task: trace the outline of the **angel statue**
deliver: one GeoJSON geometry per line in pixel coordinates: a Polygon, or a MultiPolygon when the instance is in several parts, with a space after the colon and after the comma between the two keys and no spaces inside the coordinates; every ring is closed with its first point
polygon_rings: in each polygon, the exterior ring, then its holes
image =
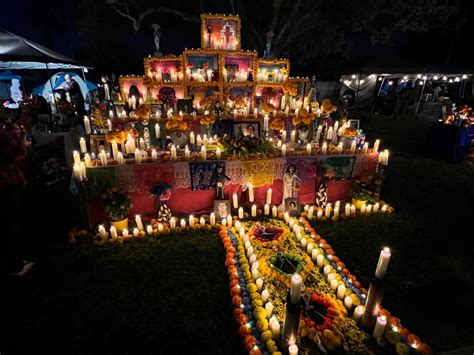
{"type": "Polygon", "coordinates": [[[274,57],[274,55],[271,50],[272,42],[274,34],[272,31],[268,31],[266,35],[266,48],[264,52],[263,57],[265,59],[273,59],[274,57]]]}
{"type": "Polygon", "coordinates": [[[154,23],[151,27],[153,31],[155,47],[156,48],[154,53],[153,56],[156,57],[162,57],[163,55],[160,50],[161,29],[161,26],[158,24],[154,23]]]}

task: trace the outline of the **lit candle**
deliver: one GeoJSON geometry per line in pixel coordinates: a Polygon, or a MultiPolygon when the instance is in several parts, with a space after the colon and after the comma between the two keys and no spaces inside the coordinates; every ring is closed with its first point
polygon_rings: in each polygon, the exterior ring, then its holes
{"type": "Polygon", "coordinates": [[[239,228],[239,233],[240,237],[244,239],[246,241],[248,240],[248,236],[246,239],[245,236],[245,229],[244,227],[240,227],[240,223],[237,221],[235,225],[236,225],[236,228],[239,228]],[[238,222],[238,226],[237,224],[238,222]]]}
{"type": "Polygon", "coordinates": [[[281,154],[284,158],[286,155],[286,144],[283,144],[281,148],[281,154]]]}
{"type": "Polygon", "coordinates": [[[107,120],[108,130],[111,131],[112,131],[112,123],[110,119],[107,120]]]}
{"type": "Polygon", "coordinates": [[[351,145],[350,149],[351,153],[355,153],[356,147],[356,142],[354,139],[351,144],[351,145]]]}
{"type": "Polygon", "coordinates": [[[338,154],[341,154],[342,153],[343,147],[342,142],[341,142],[337,145],[336,150],[338,154]]]}
{"type": "Polygon", "coordinates": [[[292,130],[291,135],[291,142],[294,143],[295,143],[296,139],[296,131],[294,130],[292,130]]]}
{"type": "Polygon", "coordinates": [[[257,206],[254,204],[251,208],[251,215],[252,217],[256,217],[257,213],[257,206]]]}
{"type": "Polygon", "coordinates": [[[353,302],[352,297],[350,296],[346,296],[344,299],[344,306],[345,306],[347,310],[351,310],[353,302]]]}
{"type": "Polygon", "coordinates": [[[260,278],[259,277],[256,281],[257,290],[260,292],[263,286],[263,280],[260,278]]]}
{"type": "Polygon", "coordinates": [[[216,222],[216,220],[215,213],[211,213],[210,216],[210,222],[211,226],[215,226],[216,222]]]}
{"type": "MultiPolygon", "coordinates": [[[[236,193],[234,193],[233,196],[233,208],[237,209],[238,207],[238,197],[236,193]]],[[[238,218],[243,218],[241,217],[240,217],[238,218]]]]}
{"type": "Polygon", "coordinates": [[[122,234],[123,237],[126,238],[129,236],[129,232],[128,229],[123,229],[122,234]]]}
{"type": "Polygon", "coordinates": [[[84,158],[85,166],[90,167],[91,165],[91,158],[89,154],[87,152],[84,156],[84,158]]]}
{"type": "Polygon", "coordinates": [[[189,160],[190,156],[190,151],[188,147],[188,145],[186,145],[185,148],[185,158],[189,160]]]}
{"type": "Polygon", "coordinates": [[[115,226],[111,226],[110,229],[110,234],[113,240],[114,239],[118,237],[117,231],[115,226]]]}
{"type": "Polygon", "coordinates": [[[140,231],[144,229],[141,217],[140,215],[136,215],[135,220],[137,227],[140,231]]]}
{"type": "Polygon", "coordinates": [[[373,152],[378,152],[379,147],[380,143],[380,141],[381,140],[377,139],[374,144],[373,150],[375,151],[373,152]]]}
{"type": "Polygon", "coordinates": [[[152,235],[153,233],[153,227],[150,225],[148,225],[146,229],[148,235],[152,235]]]}
{"type": "Polygon", "coordinates": [[[170,149],[171,154],[171,158],[174,162],[177,158],[177,153],[175,145],[173,144],[170,149]]]}
{"type": "Polygon", "coordinates": [[[80,149],[81,153],[87,153],[87,148],[85,139],[82,136],[79,141],[80,145],[80,149]]]}
{"type": "Polygon", "coordinates": [[[195,136],[193,132],[191,132],[190,135],[190,144],[195,144],[196,140],[195,141],[195,136]]]}
{"type": "Polygon", "coordinates": [[[341,300],[345,298],[346,287],[343,285],[339,285],[337,289],[337,298],[341,299],[341,300]]]}
{"type": "Polygon", "coordinates": [[[387,322],[386,317],[384,316],[378,316],[377,319],[373,333],[373,338],[380,338],[383,334],[385,330],[387,322]]]}
{"type": "Polygon", "coordinates": [[[195,216],[191,215],[189,217],[189,224],[190,228],[194,228],[194,217],[195,216]]]}
{"type": "Polygon", "coordinates": [[[81,160],[80,155],[77,151],[73,151],[73,160],[75,164],[80,164],[81,160]]]}
{"type": "Polygon", "coordinates": [[[316,259],[318,268],[322,268],[323,267],[324,257],[322,254],[318,254],[316,259]]]}
{"type": "Polygon", "coordinates": [[[99,225],[98,229],[100,237],[103,239],[107,238],[106,230],[105,229],[103,225],[99,225]]]}
{"type": "Polygon", "coordinates": [[[186,228],[186,221],[185,219],[181,219],[180,221],[180,225],[182,229],[186,228]]]}
{"type": "Polygon", "coordinates": [[[159,223],[158,226],[158,230],[161,234],[163,232],[164,228],[162,223],[159,223]]]}
{"type": "Polygon", "coordinates": [[[380,204],[377,202],[376,202],[373,207],[373,213],[377,213],[379,210],[380,204]]]}
{"type": "Polygon", "coordinates": [[[345,216],[348,217],[350,216],[351,212],[351,207],[349,203],[346,203],[345,208],[345,216]]]}
{"type": "Polygon", "coordinates": [[[329,127],[328,131],[327,129],[326,139],[328,140],[332,140],[333,136],[333,128],[331,127],[329,127]]]}
{"type": "Polygon", "coordinates": [[[366,143],[368,142],[364,143],[362,150],[364,154],[366,154],[368,150],[368,143],[366,143]]]}
{"type": "Polygon", "coordinates": [[[113,140],[111,144],[112,150],[112,155],[114,160],[118,160],[118,144],[114,141],[113,140]]]}
{"type": "Polygon", "coordinates": [[[307,242],[306,238],[302,238],[300,242],[302,247],[302,248],[306,248],[307,244],[307,242]]]}
{"type": "Polygon", "coordinates": [[[365,310],[365,307],[361,305],[355,308],[352,318],[357,322],[359,322],[363,315],[365,310]]]}
{"type": "Polygon", "coordinates": [[[272,215],[273,217],[277,217],[278,213],[277,208],[278,207],[274,206],[272,208],[272,215]]]}
{"type": "Polygon", "coordinates": [[[329,218],[330,217],[331,209],[331,205],[329,202],[326,206],[325,211],[325,217],[329,218]]]}
{"type": "Polygon", "coordinates": [[[269,204],[265,204],[264,207],[264,215],[269,215],[270,213],[270,209],[269,204]]]}
{"type": "Polygon", "coordinates": [[[200,146],[202,145],[202,139],[200,135],[198,133],[197,140],[197,145],[200,146]]]}
{"type": "Polygon", "coordinates": [[[295,273],[295,274],[292,275],[291,280],[291,293],[290,291],[291,297],[291,303],[294,304],[299,304],[301,296],[301,289],[303,281],[301,275],[295,273]]]}
{"type": "Polygon", "coordinates": [[[379,259],[375,273],[376,278],[381,279],[383,279],[385,276],[390,259],[391,255],[390,249],[386,246],[380,253],[379,259]]]}
{"type": "Polygon", "coordinates": [[[352,204],[351,203],[350,212],[352,216],[355,216],[356,214],[356,207],[352,204]]]}
{"type": "Polygon", "coordinates": [[[269,297],[269,293],[267,289],[264,289],[261,294],[261,298],[263,303],[266,303],[269,297]]]}
{"type": "Polygon", "coordinates": [[[216,157],[217,159],[221,159],[221,150],[222,149],[218,148],[216,150],[216,157]]]}
{"type": "Polygon", "coordinates": [[[323,215],[323,211],[321,208],[320,210],[318,210],[317,214],[317,218],[319,221],[322,217],[323,215]]]}
{"type": "Polygon", "coordinates": [[[271,204],[272,200],[272,188],[270,188],[267,191],[266,198],[266,202],[269,206],[271,204]]]}
{"type": "Polygon", "coordinates": [[[287,133],[285,129],[282,133],[281,138],[282,136],[282,142],[286,142],[287,140],[287,133]]]}
{"type": "Polygon", "coordinates": [[[84,116],[84,125],[86,134],[91,134],[91,127],[89,118],[86,116],[84,116]]]}
{"type": "Polygon", "coordinates": [[[318,142],[319,142],[323,126],[321,125],[320,125],[317,130],[316,135],[315,141],[316,140],[318,142]]]}
{"type": "Polygon", "coordinates": [[[267,302],[265,306],[266,316],[268,318],[270,318],[272,314],[274,307],[272,303],[271,302],[267,302]]]}
{"type": "Polygon", "coordinates": [[[249,202],[254,202],[254,191],[253,186],[254,185],[250,184],[248,186],[248,194],[249,202]]]}
{"type": "Polygon", "coordinates": [[[157,155],[157,151],[154,149],[152,149],[152,151],[151,156],[153,161],[157,161],[158,156],[157,155]]]}
{"type": "Polygon", "coordinates": [[[325,141],[322,146],[322,154],[325,155],[327,154],[327,144],[325,141]]]}
{"type": "Polygon", "coordinates": [[[259,273],[257,268],[253,268],[251,274],[252,274],[252,278],[255,280],[259,277],[259,273]]]}
{"type": "Polygon", "coordinates": [[[170,220],[170,227],[171,231],[174,231],[176,227],[176,218],[174,217],[173,216],[170,220]]]}
{"type": "Polygon", "coordinates": [[[155,134],[156,138],[158,138],[159,139],[161,135],[160,128],[160,126],[157,122],[155,125],[155,134]]]}
{"type": "Polygon", "coordinates": [[[241,206],[238,210],[238,217],[240,218],[244,218],[244,212],[242,207],[241,206]]]}
{"type": "Polygon", "coordinates": [[[228,214],[227,217],[227,224],[230,228],[232,226],[232,222],[233,220],[231,214],[228,214]]]}
{"type": "Polygon", "coordinates": [[[311,155],[312,152],[312,148],[310,143],[308,143],[306,147],[306,151],[307,155],[311,155]]]}
{"type": "Polygon", "coordinates": [[[339,285],[339,284],[338,280],[335,280],[335,279],[331,281],[330,286],[332,290],[336,291],[339,285]]]}
{"type": "Polygon", "coordinates": [[[289,355],[298,355],[298,347],[297,345],[293,343],[294,344],[289,345],[288,349],[289,355]]]}
{"type": "Polygon", "coordinates": [[[323,269],[324,276],[325,275],[329,275],[327,274],[331,273],[332,269],[331,265],[327,264],[329,265],[325,265],[323,269]]]}
{"type": "Polygon", "coordinates": [[[137,147],[135,150],[135,162],[138,164],[140,164],[142,160],[142,156],[141,152],[137,147]]]}
{"type": "Polygon", "coordinates": [[[206,153],[207,155],[206,147],[203,145],[201,148],[201,156],[202,160],[206,160],[207,158],[206,153]]]}
{"type": "Polygon", "coordinates": [[[361,212],[361,215],[365,214],[366,210],[366,206],[364,203],[361,207],[360,214],[361,212]]]}
{"type": "Polygon", "coordinates": [[[82,170],[82,168],[80,164],[74,164],[73,169],[73,174],[75,179],[79,181],[83,181],[82,170]]]}
{"type": "Polygon", "coordinates": [[[134,228],[133,231],[133,235],[134,237],[138,237],[139,235],[139,229],[138,228],[134,228]]]}
{"type": "Polygon", "coordinates": [[[316,262],[317,260],[318,255],[320,255],[318,248],[313,248],[313,249],[311,253],[311,258],[313,262],[316,262]]]}
{"type": "Polygon", "coordinates": [[[314,244],[313,243],[309,243],[308,242],[306,251],[308,255],[311,255],[314,248],[314,244]]]}
{"type": "Polygon", "coordinates": [[[122,152],[118,152],[117,157],[117,161],[119,165],[123,165],[124,163],[124,158],[122,152]]]}
{"type": "Polygon", "coordinates": [[[372,205],[370,204],[369,203],[366,207],[366,214],[370,214],[372,211],[372,205]]]}
{"type": "Polygon", "coordinates": [[[205,226],[205,219],[202,217],[200,217],[200,226],[203,227],[205,226]]]}
{"type": "Polygon", "coordinates": [[[385,204],[384,204],[381,209],[382,214],[383,213],[386,213],[388,206],[385,204]]]}
{"type": "Polygon", "coordinates": [[[269,323],[272,334],[272,336],[274,340],[278,340],[280,337],[280,325],[279,321],[274,317],[276,316],[272,316],[269,323]]]}

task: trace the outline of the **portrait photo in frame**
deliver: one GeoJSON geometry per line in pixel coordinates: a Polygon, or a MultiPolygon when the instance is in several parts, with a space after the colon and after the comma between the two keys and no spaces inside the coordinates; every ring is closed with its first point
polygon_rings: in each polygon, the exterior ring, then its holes
{"type": "Polygon", "coordinates": [[[238,137],[242,135],[247,136],[261,137],[260,128],[260,122],[258,121],[252,120],[254,121],[237,121],[233,122],[232,131],[232,136],[234,137],[238,137]]]}
{"type": "Polygon", "coordinates": [[[285,201],[285,212],[289,212],[287,213],[291,216],[289,217],[298,217],[300,214],[300,206],[299,202],[297,198],[286,198],[285,201]]]}
{"type": "Polygon", "coordinates": [[[360,120],[352,119],[351,119],[347,122],[349,122],[350,128],[352,128],[358,130],[359,130],[360,124],[360,120]]]}
{"type": "Polygon", "coordinates": [[[228,216],[231,212],[231,207],[230,200],[215,200],[214,203],[214,211],[216,218],[216,220],[220,222],[220,221],[228,216]]]}

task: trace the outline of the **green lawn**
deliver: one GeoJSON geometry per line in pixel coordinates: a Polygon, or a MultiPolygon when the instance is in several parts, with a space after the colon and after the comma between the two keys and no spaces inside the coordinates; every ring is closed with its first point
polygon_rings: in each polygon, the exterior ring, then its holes
{"type": "MultiPolygon", "coordinates": [[[[39,263],[24,280],[9,280],[2,282],[8,292],[8,311],[4,320],[10,325],[0,340],[0,353],[172,353],[243,353],[236,325],[232,319],[227,275],[224,263],[224,250],[220,240],[215,233],[197,233],[185,236],[172,235],[159,239],[138,240],[128,244],[103,247],[66,245],[66,233],[78,220],[77,202],[68,196],[65,184],[41,190],[36,198],[48,196],[52,206],[46,210],[38,206],[37,224],[41,222],[40,245],[38,249],[39,263]]],[[[474,165],[469,161],[456,165],[421,156],[427,125],[420,122],[375,120],[361,123],[368,135],[380,138],[392,150],[381,196],[396,208],[395,215],[368,217],[334,223],[315,223],[316,231],[325,237],[348,267],[367,287],[376,265],[380,248],[388,244],[393,249],[383,305],[402,320],[402,324],[438,351],[473,345],[474,326],[470,318],[474,311],[472,296],[474,292],[474,263],[471,240],[474,206],[474,165]]]]}

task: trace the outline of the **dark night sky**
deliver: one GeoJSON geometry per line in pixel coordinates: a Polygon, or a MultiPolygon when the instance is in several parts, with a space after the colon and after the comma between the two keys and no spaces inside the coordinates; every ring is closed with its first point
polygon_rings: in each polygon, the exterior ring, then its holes
{"type": "MultiPolygon", "coordinates": [[[[148,22],[136,33],[132,30],[131,23],[119,16],[110,8],[108,21],[104,19],[104,26],[113,26],[113,34],[110,38],[114,45],[109,58],[104,59],[107,64],[98,62],[88,54],[89,48],[89,41],[78,33],[76,21],[80,1],[51,0],[47,1],[34,1],[30,0],[10,1],[3,5],[0,14],[0,27],[30,39],[96,68],[95,75],[99,75],[103,72],[116,72],[120,74],[143,74],[143,57],[154,51],[152,35],[148,22]],[[107,21],[114,23],[106,25],[107,21]]],[[[336,74],[353,71],[361,65],[378,66],[423,65],[421,66],[446,65],[468,68],[472,67],[465,48],[473,43],[469,37],[472,32],[473,16],[468,14],[468,21],[462,26],[460,31],[439,33],[430,32],[421,34],[409,33],[399,33],[394,35],[394,45],[374,48],[369,45],[367,34],[360,33],[349,34],[354,43],[348,63],[335,69],[336,74]]],[[[163,30],[162,45],[162,52],[178,54],[186,47],[199,47],[199,24],[195,22],[184,22],[173,16],[159,15],[159,21],[163,30]]],[[[318,70],[320,63],[303,67],[293,66],[292,75],[309,75],[316,73],[320,78],[325,76],[318,70]]],[[[472,11],[473,5],[465,2],[466,12],[472,11]]],[[[245,31],[244,23],[241,31],[245,31]]]]}

